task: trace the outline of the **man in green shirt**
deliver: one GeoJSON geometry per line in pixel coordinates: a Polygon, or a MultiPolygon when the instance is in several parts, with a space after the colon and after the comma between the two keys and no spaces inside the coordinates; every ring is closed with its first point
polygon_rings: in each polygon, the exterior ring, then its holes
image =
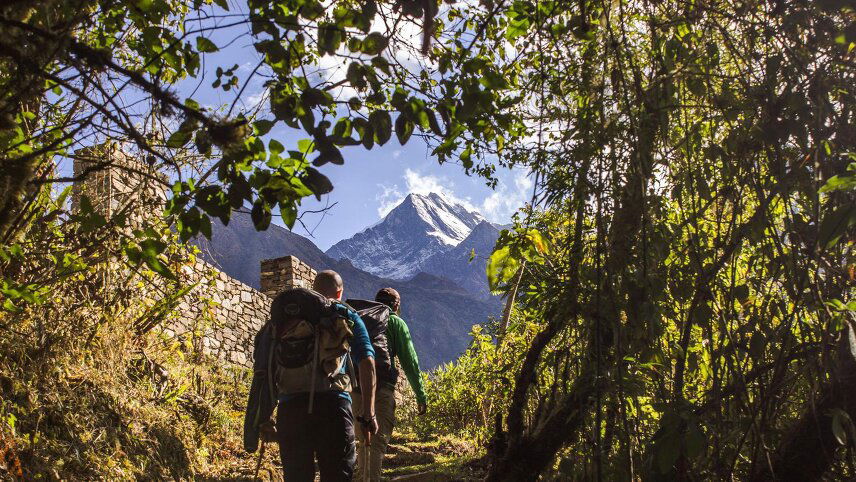
{"type": "MultiPolygon", "coordinates": [[[[393,370],[393,378],[378,379],[374,405],[379,428],[377,434],[372,436],[370,445],[366,445],[361,432],[356,433],[360,443],[355,480],[376,482],[380,480],[383,457],[389,444],[395,423],[395,388],[397,381],[397,372],[393,370]]],[[[377,294],[374,300],[388,306],[392,312],[389,317],[386,335],[391,365],[395,366],[395,358],[397,357],[417,400],[419,415],[424,414],[427,408],[425,391],[419,367],[418,358],[414,348],[408,327],[404,320],[399,316],[401,305],[400,294],[394,288],[383,288],[377,294]]],[[[355,416],[362,413],[361,398],[355,397],[353,407],[355,416]]]]}

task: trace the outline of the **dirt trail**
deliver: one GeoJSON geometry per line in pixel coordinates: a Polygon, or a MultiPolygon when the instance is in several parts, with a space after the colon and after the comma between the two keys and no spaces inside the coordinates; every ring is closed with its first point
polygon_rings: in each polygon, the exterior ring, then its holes
{"type": "Polygon", "coordinates": [[[414,436],[395,432],[384,461],[384,478],[393,481],[422,482],[447,481],[469,481],[482,480],[486,466],[477,448],[468,442],[445,437],[424,441],[417,440],[414,436]]]}
{"type": "MultiPolygon", "coordinates": [[[[470,481],[482,480],[486,467],[480,452],[472,443],[445,437],[428,440],[419,440],[413,435],[395,432],[384,461],[383,480],[399,482],[470,481]]],[[[225,448],[221,456],[234,459],[233,470],[216,478],[200,476],[196,479],[208,482],[233,481],[252,482],[258,454],[247,454],[237,446],[225,448]]],[[[258,480],[276,482],[283,481],[277,443],[267,443],[263,460],[260,468],[258,480]]]]}

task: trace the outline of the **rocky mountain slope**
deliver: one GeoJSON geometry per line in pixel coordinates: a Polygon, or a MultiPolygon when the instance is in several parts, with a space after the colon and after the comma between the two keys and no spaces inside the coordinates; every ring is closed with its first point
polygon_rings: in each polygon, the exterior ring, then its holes
{"type": "Polygon", "coordinates": [[[467,210],[464,206],[449,201],[434,192],[428,195],[411,194],[400,204],[387,214],[383,220],[348,239],[342,240],[327,250],[326,254],[335,259],[349,259],[357,267],[373,274],[392,279],[407,279],[424,270],[424,262],[434,255],[445,252],[461,243],[484,218],[479,213],[467,210]]]}
{"type": "Polygon", "coordinates": [[[456,246],[446,251],[438,253],[425,260],[422,264],[422,268],[425,272],[449,279],[476,296],[486,299],[491,297],[485,273],[487,260],[493,249],[499,236],[499,229],[494,225],[486,221],[481,221],[470,233],[467,237],[456,246]]]}
{"type": "Polygon", "coordinates": [[[387,286],[396,288],[402,295],[402,315],[410,327],[423,369],[429,369],[455,358],[465,349],[469,341],[469,331],[473,324],[484,323],[502,311],[498,301],[475,295],[448,279],[421,272],[409,280],[393,280],[380,277],[360,269],[346,259],[337,260],[326,255],[309,240],[276,225],[271,225],[267,231],[257,233],[248,214],[234,213],[228,227],[214,221],[211,240],[201,239],[193,240],[201,248],[203,258],[219,267],[229,275],[254,287],[259,288],[260,260],[288,255],[296,256],[317,270],[333,269],[340,273],[345,281],[345,297],[372,298],[378,289],[387,286]]]}
{"type": "Polygon", "coordinates": [[[233,212],[228,226],[224,226],[217,219],[212,219],[212,239],[209,240],[201,236],[191,241],[202,250],[202,258],[213,264],[234,278],[239,280],[256,289],[260,288],[260,260],[290,255],[295,256],[314,267],[324,265],[329,259],[312,241],[275,224],[271,224],[267,231],[257,233],[249,213],[233,212]]]}

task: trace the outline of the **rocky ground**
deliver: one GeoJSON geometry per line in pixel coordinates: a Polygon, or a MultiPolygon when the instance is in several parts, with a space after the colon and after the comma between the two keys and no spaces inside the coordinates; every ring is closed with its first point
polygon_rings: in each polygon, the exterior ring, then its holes
{"type": "Polygon", "coordinates": [[[471,481],[483,479],[486,466],[482,452],[470,442],[444,437],[427,441],[421,441],[410,435],[395,433],[384,462],[384,476],[393,481],[424,482],[443,481],[471,481]]]}
{"type": "MultiPolygon", "coordinates": [[[[384,463],[384,480],[408,482],[471,481],[482,480],[486,467],[483,457],[482,451],[469,442],[446,437],[425,441],[408,434],[395,433],[384,463]]],[[[221,456],[233,458],[234,462],[232,473],[207,478],[203,477],[198,479],[206,482],[233,481],[253,481],[258,454],[249,456],[238,447],[225,444],[221,456]]],[[[283,481],[278,457],[278,447],[274,444],[268,444],[256,480],[267,481],[283,481]]]]}

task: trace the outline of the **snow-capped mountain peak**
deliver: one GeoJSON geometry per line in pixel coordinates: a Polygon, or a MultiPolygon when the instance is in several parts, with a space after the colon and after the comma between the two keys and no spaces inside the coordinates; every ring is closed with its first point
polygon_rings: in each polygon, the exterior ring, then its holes
{"type": "Polygon", "coordinates": [[[476,225],[485,220],[478,212],[468,210],[463,204],[453,202],[436,193],[426,195],[410,194],[397,206],[386,215],[382,221],[347,239],[337,243],[327,251],[328,255],[338,259],[347,258],[356,266],[373,274],[395,279],[409,278],[420,271],[422,263],[431,256],[455,246],[465,239],[476,225]]]}
{"type": "Polygon", "coordinates": [[[410,209],[414,210],[416,215],[433,228],[426,233],[438,239],[444,244],[451,246],[455,246],[468,236],[472,229],[484,219],[480,213],[468,210],[461,204],[453,203],[436,193],[431,193],[427,195],[409,194],[399,207],[405,208],[401,215],[411,215],[410,209]]]}

